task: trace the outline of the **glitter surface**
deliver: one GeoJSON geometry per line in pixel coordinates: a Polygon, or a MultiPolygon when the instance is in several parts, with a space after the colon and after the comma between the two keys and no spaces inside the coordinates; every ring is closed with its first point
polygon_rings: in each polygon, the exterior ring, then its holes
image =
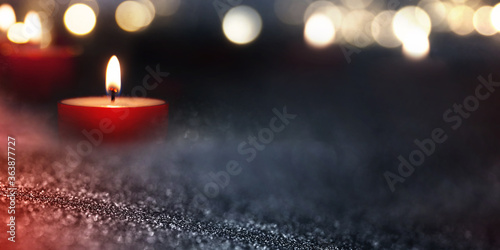
{"type": "MultiPolygon", "coordinates": [[[[317,107],[304,106],[302,110],[292,102],[265,103],[258,107],[236,108],[216,102],[211,105],[177,105],[172,113],[167,140],[147,145],[133,145],[121,149],[94,148],[91,154],[80,159],[68,158],[67,150],[58,148],[54,113],[44,108],[15,104],[5,96],[0,106],[1,138],[15,135],[17,155],[16,182],[19,188],[16,211],[17,241],[12,249],[368,249],[494,249],[500,247],[498,239],[500,224],[496,217],[500,185],[494,139],[487,146],[481,138],[487,135],[494,138],[494,122],[481,122],[497,110],[495,104],[481,109],[463,131],[458,133],[432,158],[392,194],[381,175],[388,169],[396,169],[395,157],[413,148],[412,139],[428,134],[442,110],[437,111],[415,125],[405,125],[405,131],[396,129],[403,123],[413,124],[415,117],[407,110],[430,110],[407,101],[407,97],[383,91],[370,93],[376,102],[369,98],[347,99],[341,91],[331,100],[352,105],[324,105],[320,102],[317,107]],[[287,103],[289,112],[298,114],[297,118],[248,164],[244,163],[247,156],[237,153],[238,145],[267,125],[273,114],[273,108],[281,109],[287,103]],[[231,159],[242,163],[243,170],[213,197],[200,204],[192,201],[213,179],[210,174],[222,171],[231,159]],[[386,103],[391,102],[401,105],[400,109],[386,103]],[[360,120],[350,117],[351,112],[357,114],[360,120]],[[393,120],[391,114],[400,118],[393,120]],[[329,122],[324,124],[326,115],[329,122]]],[[[458,97],[446,98],[436,95],[429,103],[445,108],[458,97]]],[[[7,200],[3,194],[0,199],[0,221],[7,221],[7,200]]],[[[354,85],[344,91],[366,97],[368,91],[354,85]]],[[[0,173],[0,193],[5,194],[7,173],[3,169],[0,173]]],[[[1,250],[7,245],[6,234],[0,238],[1,250]]],[[[330,94],[318,88],[315,98],[330,94]]],[[[0,152],[6,152],[6,143],[0,143],[0,152]]],[[[6,156],[1,155],[1,162],[6,162],[6,156]]]]}

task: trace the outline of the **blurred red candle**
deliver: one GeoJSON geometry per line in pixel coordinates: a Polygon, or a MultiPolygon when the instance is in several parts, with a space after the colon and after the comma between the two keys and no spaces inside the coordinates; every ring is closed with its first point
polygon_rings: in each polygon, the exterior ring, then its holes
{"type": "Polygon", "coordinates": [[[59,127],[60,138],[65,142],[69,141],[86,142],[88,146],[98,146],[102,144],[124,143],[135,142],[148,142],[160,138],[165,135],[166,129],[168,110],[168,105],[165,101],[151,98],[127,97],[121,97],[117,96],[113,101],[114,96],[120,92],[121,85],[120,72],[120,66],[117,58],[114,55],[109,61],[106,73],[106,86],[107,96],[74,98],[63,100],[58,103],[59,127]]]}
{"type": "Polygon", "coordinates": [[[9,90],[24,99],[33,100],[45,100],[55,95],[55,93],[66,90],[70,86],[67,84],[73,82],[74,70],[74,61],[76,54],[72,49],[63,47],[54,47],[43,49],[31,47],[22,47],[14,45],[3,49],[2,54],[5,61],[4,74],[9,90]]]}
{"type": "Polygon", "coordinates": [[[0,41],[0,63],[2,63],[0,71],[0,75],[10,93],[13,93],[25,100],[32,101],[44,100],[54,96],[54,94],[67,88],[69,83],[73,82],[74,70],[74,59],[76,54],[72,49],[65,47],[50,46],[51,37],[50,32],[42,30],[42,25],[38,13],[31,11],[27,13],[24,23],[16,23],[15,14],[11,6],[5,5],[0,6],[0,13],[4,15],[0,17],[0,28],[1,32],[0,41]]]}

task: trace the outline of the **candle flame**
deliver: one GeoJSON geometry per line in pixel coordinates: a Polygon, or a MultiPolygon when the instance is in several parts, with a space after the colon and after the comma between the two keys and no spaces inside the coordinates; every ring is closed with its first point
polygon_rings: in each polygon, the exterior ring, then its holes
{"type": "Polygon", "coordinates": [[[14,10],[11,5],[7,4],[2,4],[0,7],[0,30],[3,32],[7,32],[10,26],[16,23],[16,18],[14,10]]]}
{"type": "Polygon", "coordinates": [[[42,25],[40,17],[38,13],[33,11],[29,11],[26,15],[24,22],[25,33],[28,37],[30,41],[37,44],[41,42],[42,38],[42,25]]]}
{"type": "Polygon", "coordinates": [[[118,59],[114,54],[110,59],[108,65],[107,64],[106,77],[106,91],[109,96],[113,91],[115,94],[119,94],[121,87],[121,76],[120,65],[118,59]]]}

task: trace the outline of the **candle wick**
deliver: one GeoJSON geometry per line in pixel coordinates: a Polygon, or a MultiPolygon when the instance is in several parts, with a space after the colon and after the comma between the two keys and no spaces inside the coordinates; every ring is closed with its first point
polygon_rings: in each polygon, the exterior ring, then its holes
{"type": "Polygon", "coordinates": [[[118,91],[119,90],[113,87],[109,87],[109,91],[111,94],[111,101],[114,102],[115,100],[116,94],[118,91]]]}

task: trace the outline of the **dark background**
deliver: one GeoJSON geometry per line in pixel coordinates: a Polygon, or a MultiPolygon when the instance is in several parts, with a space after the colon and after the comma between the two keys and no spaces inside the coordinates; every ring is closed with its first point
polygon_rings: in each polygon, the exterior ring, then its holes
{"type": "Polygon", "coordinates": [[[55,94],[48,100],[33,102],[3,91],[1,123],[6,134],[13,134],[25,143],[19,175],[26,192],[40,199],[26,199],[19,209],[28,222],[24,222],[25,232],[19,229],[20,249],[34,242],[44,248],[146,249],[151,248],[279,248],[372,249],[492,249],[500,247],[500,217],[499,122],[500,94],[495,92],[455,131],[441,118],[445,111],[474,93],[479,75],[499,82],[500,48],[498,35],[487,37],[476,35],[460,37],[450,33],[432,33],[430,39],[431,49],[428,57],[420,61],[412,61],[402,56],[400,49],[384,49],[374,45],[353,54],[349,64],[338,44],[322,50],[311,49],[303,42],[303,28],[281,24],[274,15],[272,2],[242,2],[256,8],[263,17],[263,32],[252,44],[241,46],[231,44],[223,35],[219,18],[210,1],[185,1],[173,17],[157,17],[145,31],[127,34],[116,26],[112,10],[116,4],[110,1],[103,4],[96,28],[88,37],[72,38],[61,25],[59,44],[77,44],[83,51],[77,59],[77,72],[73,88],[55,94]],[[146,74],[145,66],[158,66],[171,74],[147,96],[170,101],[169,125],[166,142],[156,145],[134,147],[125,152],[96,152],[75,169],[58,166],[52,162],[64,162],[65,153],[56,150],[57,118],[56,102],[63,98],[104,94],[105,65],[114,53],[122,64],[122,95],[129,95],[133,87],[139,85],[146,74]],[[243,162],[245,158],[237,152],[238,144],[267,126],[275,108],[281,111],[284,107],[297,116],[251,163],[243,165],[243,169],[218,196],[199,206],[191,204],[193,198],[210,180],[207,174],[224,170],[226,162],[233,159],[243,162]],[[391,192],[383,176],[386,171],[397,173],[398,156],[407,157],[416,147],[412,141],[430,137],[431,131],[439,126],[446,131],[448,138],[413,174],[391,192]],[[70,198],[79,201],[69,207],[62,204],[70,198]],[[27,232],[44,232],[32,236],[27,232]]]}

